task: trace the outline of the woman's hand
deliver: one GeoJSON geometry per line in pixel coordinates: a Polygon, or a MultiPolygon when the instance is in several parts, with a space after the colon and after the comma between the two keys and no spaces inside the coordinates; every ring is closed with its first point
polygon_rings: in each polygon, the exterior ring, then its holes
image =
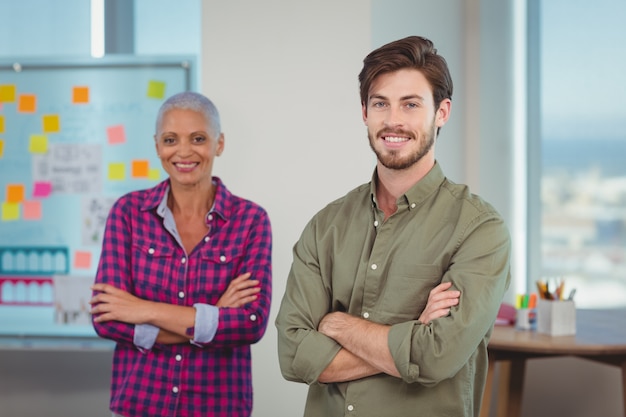
{"type": "Polygon", "coordinates": [[[430,291],[426,307],[425,308],[419,317],[419,319],[423,324],[427,324],[434,319],[446,316],[450,313],[450,307],[459,304],[460,291],[456,290],[448,290],[452,286],[452,282],[443,282],[430,291]]]}
{"type": "Polygon", "coordinates": [[[90,288],[96,293],[89,302],[92,305],[91,312],[96,322],[105,322],[113,320],[119,321],[131,324],[140,324],[148,322],[151,302],[141,299],[126,291],[117,288],[108,284],[96,283],[90,288]]]}
{"type": "Polygon", "coordinates": [[[260,291],[259,281],[257,280],[250,279],[251,273],[244,273],[231,281],[228,287],[222,296],[221,296],[216,305],[218,307],[240,307],[257,299],[260,291]]]}

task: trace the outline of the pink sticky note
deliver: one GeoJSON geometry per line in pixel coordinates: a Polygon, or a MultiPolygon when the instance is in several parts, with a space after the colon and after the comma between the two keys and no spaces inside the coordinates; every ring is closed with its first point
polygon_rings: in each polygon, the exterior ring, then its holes
{"type": "Polygon", "coordinates": [[[87,251],[76,251],[74,254],[74,268],[81,269],[89,269],[91,266],[91,253],[87,251]]]}
{"type": "Polygon", "coordinates": [[[51,182],[36,182],[34,183],[33,192],[33,197],[40,198],[46,198],[50,195],[52,190],[52,186],[51,182]]]}
{"type": "Polygon", "coordinates": [[[26,200],[22,202],[22,216],[24,220],[41,220],[42,216],[42,208],[41,201],[33,200],[26,200]]]}
{"type": "Polygon", "coordinates": [[[107,128],[107,135],[109,144],[120,144],[126,142],[125,130],[123,125],[117,125],[115,126],[111,126],[107,128]]]}

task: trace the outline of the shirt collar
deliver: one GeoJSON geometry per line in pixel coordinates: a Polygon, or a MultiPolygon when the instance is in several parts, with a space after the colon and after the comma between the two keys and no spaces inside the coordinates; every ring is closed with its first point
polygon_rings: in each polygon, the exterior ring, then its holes
{"type": "MultiPolygon", "coordinates": [[[[145,211],[154,209],[156,208],[158,214],[163,217],[167,208],[167,203],[170,187],[169,177],[148,191],[141,210],[145,211]]],[[[228,220],[233,209],[231,194],[222,182],[220,178],[213,176],[212,180],[215,187],[215,198],[210,212],[215,213],[223,219],[228,220]]]]}
{"type": "MultiPolygon", "coordinates": [[[[397,202],[398,206],[406,204],[410,208],[414,208],[418,206],[432,194],[435,190],[439,188],[442,183],[446,179],[440,166],[436,160],[434,165],[428,173],[408,190],[406,193],[399,197],[397,202]]],[[[373,205],[377,206],[378,205],[376,197],[376,185],[378,181],[377,171],[375,168],[370,185],[370,191],[373,205]]]]}

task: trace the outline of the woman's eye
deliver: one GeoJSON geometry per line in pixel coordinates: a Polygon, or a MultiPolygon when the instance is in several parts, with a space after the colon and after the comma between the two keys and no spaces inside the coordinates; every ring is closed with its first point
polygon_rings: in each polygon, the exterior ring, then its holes
{"type": "Polygon", "coordinates": [[[199,143],[200,143],[206,140],[207,139],[203,136],[198,136],[194,137],[194,142],[199,143]]]}
{"type": "Polygon", "coordinates": [[[175,142],[175,139],[171,137],[167,137],[163,138],[163,143],[166,144],[171,144],[175,142]]]}

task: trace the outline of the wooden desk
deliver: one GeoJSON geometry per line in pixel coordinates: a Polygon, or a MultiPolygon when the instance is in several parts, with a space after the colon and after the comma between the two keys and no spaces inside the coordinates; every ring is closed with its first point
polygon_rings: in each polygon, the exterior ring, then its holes
{"type": "Polygon", "coordinates": [[[587,310],[579,309],[576,316],[577,328],[575,336],[551,336],[531,331],[516,330],[513,326],[495,326],[488,348],[489,356],[489,366],[487,380],[480,417],[489,417],[496,362],[500,362],[497,404],[497,417],[518,417],[521,413],[526,359],[545,357],[574,356],[617,366],[621,368],[624,411],[626,417],[626,309],[606,310],[587,310]]]}

